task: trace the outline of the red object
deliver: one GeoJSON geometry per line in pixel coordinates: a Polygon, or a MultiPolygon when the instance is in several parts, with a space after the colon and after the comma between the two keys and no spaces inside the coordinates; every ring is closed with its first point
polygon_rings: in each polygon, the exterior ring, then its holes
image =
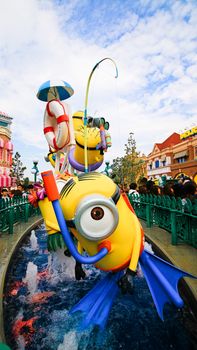
{"type": "Polygon", "coordinates": [[[160,150],[162,150],[173,145],[175,145],[183,141],[180,138],[180,134],[174,132],[173,134],[172,134],[165,140],[161,143],[155,143],[153,150],[154,149],[156,145],[159,149],[160,150]]]}
{"type": "Polygon", "coordinates": [[[25,344],[28,345],[32,340],[33,335],[35,332],[35,328],[34,330],[33,323],[39,318],[36,316],[32,318],[26,321],[25,321],[21,318],[17,319],[14,323],[12,328],[12,332],[14,336],[16,339],[20,336],[22,335],[23,336],[25,340],[25,344]]]}
{"type": "Polygon", "coordinates": [[[134,210],[128,198],[128,197],[125,192],[122,192],[121,194],[129,209],[136,215],[134,210]]]}
{"type": "Polygon", "coordinates": [[[145,240],[143,228],[141,226],[141,240],[140,255],[141,255],[144,249],[145,240]]]}
{"type": "Polygon", "coordinates": [[[54,132],[54,128],[51,126],[47,127],[46,127],[43,129],[44,133],[45,134],[49,132],[54,132]]]}
{"type": "Polygon", "coordinates": [[[106,240],[102,242],[98,245],[98,251],[99,251],[103,248],[107,248],[108,252],[110,252],[111,248],[111,242],[107,240],[106,240]]]}
{"type": "Polygon", "coordinates": [[[35,207],[38,207],[38,199],[36,193],[33,193],[28,195],[28,199],[29,203],[35,207]]]}
{"type": "Polygon", "coordinates": [[[57,118],[57,124],[58,124],[65,121],[68,122],[69,122],[69,117],[65,114],[60,116],[57,118]]]}
{"type": "Polygon", "coordinates": [[[49,201],[53,201],[59,199],[60,197],[55,180],[54,176],[52,171],[46,171],[41,173],[44,184],[44,185],[49,201]]]}

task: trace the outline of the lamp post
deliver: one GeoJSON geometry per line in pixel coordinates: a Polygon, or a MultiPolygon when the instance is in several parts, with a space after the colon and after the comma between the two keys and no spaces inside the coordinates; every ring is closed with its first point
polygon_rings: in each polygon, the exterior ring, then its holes
{"type": "Polygon", "coordinates": [[[33,167],[31,171],[32,174],[34,174],[34,183],[38,182],[37,181],[37,175],[39,172],[37,164],[38,166],[38,160],[33,160],[33,167]]]}
{"type": "Polygon", "coordinates": [[[110,162],[108,161],[105,162],[106,167],[105,167],[104,172],[109,178],[112,171],[110,164],[110,162]]]}

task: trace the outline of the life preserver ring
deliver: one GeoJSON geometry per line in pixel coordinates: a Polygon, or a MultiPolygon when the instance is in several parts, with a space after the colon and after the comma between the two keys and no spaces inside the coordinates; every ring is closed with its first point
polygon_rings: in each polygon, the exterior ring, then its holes
{"type": "Polygon", "coordinates": [[[43,129],[46,139],[48,143],[52,148],[56,150],[60,150],[69,144],[70,140],[69,119],[68,107],[61,102],[60,100],[54,100],[56,99],[52,100],[47,103],[44,115],[44,129],[43,129]]]}

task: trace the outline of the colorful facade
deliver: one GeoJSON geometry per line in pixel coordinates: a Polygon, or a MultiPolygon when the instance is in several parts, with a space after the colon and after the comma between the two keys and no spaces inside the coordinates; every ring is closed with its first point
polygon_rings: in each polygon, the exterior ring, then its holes
{"type": "Polygon", "coordinates": [[[147,160],[147,172],[148,178],[152,178],[154,180],[160,180],[164,174],[167,178],[177,178],[183,174],[191,178],[197,183],[197,135],[195,131],[196,127],[188,131],[183,134],[174,133],[161,143],[156,143],[153,148],[153,151],[148,155],[147,160]]]}
{"type": "Polygon", "coordinates": [[[191,178],[197,183],[197,135],[196,133],[192,135],[191,134],[187,137],[186,137],[178,144],[173,147],[173,161],[171,167],[171,171],[173,179],[174,178],[176,178],[183,174],[190,177],[191,178]]]}
{"type": "Polygon", "coordinates": [[[7,187],[11,187],[12,183],[12,180],[10,176],[10,172],[12,164],[13,144],[12,146],[11,137],[11,128],[12,118],[5,113],[4,112],[0,112],[0,188],[7,187]]]}

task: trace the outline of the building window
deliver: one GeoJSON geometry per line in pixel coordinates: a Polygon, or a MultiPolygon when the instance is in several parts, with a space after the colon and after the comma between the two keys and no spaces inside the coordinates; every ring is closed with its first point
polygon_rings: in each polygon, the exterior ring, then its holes
{"type": "Polygon", "coordinates": [[[177,159],[178,163],[183,163],[187,160],[186,159],[185,157],[181,157],[177,159]]]}
{"type": "Polygon", "coordinates": [[[156,160],[155,163],[155,168],[159,168],[159,160],[156,160]]]}
{"type": "Polygon", "coordinates": [[[161,162],[163,167],[167,166],[166,165],[166,160],[165,160],[161,162]]]}
{"type": "Polygon", "coordinates": [[[3,156],[3,150],[4,149],[0,148],[0,160],[2,160],[3,156]]]}
{"type": "Polygon", "coordinates": [[[152,170],[152,164],[149,164],[149,170],[152,170]]]}

